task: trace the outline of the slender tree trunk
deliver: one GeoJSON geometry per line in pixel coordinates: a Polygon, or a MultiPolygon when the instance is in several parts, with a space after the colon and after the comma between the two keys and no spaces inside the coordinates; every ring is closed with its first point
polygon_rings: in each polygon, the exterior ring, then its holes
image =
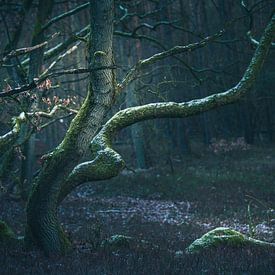
{"type": "MultiPolygon", "coordinates": [[[[144,148],[144,140],[143,129],[142,125],[138,124],[135,124],[130,127],[131,132],[131,136],[132,140],[137,164],[137,168],[144,169],[146,168],[146,164],[144,148]]],[[[127,107],[138,106],[139,104],[135,94],[135,83],[131,83],[128,88],[127,90],[126,99],[126,103],[127,107]]]]}
{"type": "MultiPolygon", "coordinates": [[[[34,133],[24,145],[23,150],[23,154],[26,158],[22,160],[21,177],[22,191],[22,195],[23,199],[27,199],[31,186],[33,178],[35,159],[35,148],[36,134],[34,133]]],[[[41,28],[48,18],[52,11],[53,5],[53,0],[40,0],[38,7],[37,16],[33,33],[32,44],[34,46],[45,41],[45,36],[44,32],[41,32],[41,28]]],[[[42,70],[43,59],[44,51],[43,47],[34,51],[30,54],[29,71],[29,83],[36,77],[38,77],[42,70]]],[[[39,106],[39,104],[41,96],[37,96],[39,98],[32,103],[31,104],[27,98],[25,105],[28,106],[35,111],[39,106]]],[[[26,122],[22,127],[28,128],[29,126],[26,122]]]]}
{"type": "MultiPolygon", "coordinates": [[[[177,130],[177,146],[181,155],[191,154],[190,140],[188,132],[188,124],[186,121],[179,119],[176,120],[177,130]]],[[[182,27],[186,29],[190,29],[190,19],[187,11],[190,9],[190,5],[189,0],[187,1],[179,0],[179,4],[182,23],[182,27]]],[[[186,31],[182,36],[183,44],[187,44],[189,40],[189,35],[186,31]]],[[[187,64],[191,64],[191,57],[189,53],[187,53],[186,56],[187,64]]],[[[182,77],[181,79],[182,79],[186,82],[187,82],[189,77],[186,72],[182,77]]],[[[182,97],[182,90],[180,96],[182,97]]]]}
{"type": "Polygon", "coordinates": [[[274,127],[272,121],[272,116],[273,114],[271,110],[273,109],[272,106],[272,102],[269,101],[271,100],[266,101],[266,108],[265,108],[267,124],[267,132],[269,141],[271,144],[274,140],[274,129],[273,129],[274,127]]]}
{"type": "MultiPolygon", "coordinates": [[[[205,112],[200,115],[202,124],[204,145],[208,145],[210,143],[211,137],[211,131],[210,129],[211,125],[209,119],[209,113],[205,113],[205,112]]],[[[201,27],[204,25],[208,26],[207,25],[207,20],[204,0],[197,2],[197,16],[196,18],[197,28],[201,30],[205,28],[201,27]]],[[[199,67],[203,67],[204,65],[203,59],[206,58],[202,55],[201,51],[198,51],[198,63],[199,67]]],[[[198,89],[200,98],[206,96],[204,88],[201,85],[198,89]]],[[[207,27],[206,30],[208,29],[207,27]]]]}
{"type": "MultiPolygon", "coordinates": [[[[17,22],[15,31],[14,32],[10,38],[9,42],[5,47],[4,52],[8,52],[17,48],[18,44],[19,41],[22,36],[22,32],[24,24],[32,5],[33,0],[24,0],[23,2],[22,0],[22,5],[21,9],[19,13],[19,18],[17,18],[18,22],[17,22]]],[[[23,69],[17,64],[19,64],[18,59],[12,59],[8,61],[8,64],[14,66],[7,66],[7,71],[10,77],[13,81],[14,83],[11,84],[15,85],[22,84],[26,81],[25,76],[21,69],[23,69]]]]}
{"type": "MultiPolygon", "coordinates": [[[[135,157],[137,164],[137,168],[144,169],[146,168],[145,150],[144,145],[144,139],[143,126],[140,124],[135,124],[130,127],[131,135],[135,156],[135,157]]],[[[140,105],[135,90],[137,86],[137,82],[134,82],[129,85],[127,90],[126,99],[126,103],[127,107],[137,106],[140,105]]],[[[128,58],[127,62],[129,66],[130,67],[134,65],[136,61],[135,60],[135,59],[140,60],[142,56],[141,47],[141,42],[138,40],[135,41],[135,46],[134,51],[129,50],[128,58]]],[[[134,21],[134,27],[138,26],[137,17],[134,21]]],[[[127,56],[125,53],[123,54],[127,56]]]]}

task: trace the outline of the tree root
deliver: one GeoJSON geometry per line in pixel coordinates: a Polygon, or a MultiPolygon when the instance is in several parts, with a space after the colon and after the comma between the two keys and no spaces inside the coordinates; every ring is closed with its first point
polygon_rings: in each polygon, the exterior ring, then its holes
{"type": "Polygon", "coordinates": [[[221,246],[227,246],[239,248],[242,247],[252,248],[252,247],[256,248],[257,247],[265,249],[269,249],[275,252],[275,243],[270,243],[258,240],[248,237],[241,233],[237,231],[227,228],[223,227],[219,227],[212,230],[203,235],[202,237],[194,241],[186,250],[186,254],[192,254],[199,253],[208,249],[217,248],[221,246]]]}

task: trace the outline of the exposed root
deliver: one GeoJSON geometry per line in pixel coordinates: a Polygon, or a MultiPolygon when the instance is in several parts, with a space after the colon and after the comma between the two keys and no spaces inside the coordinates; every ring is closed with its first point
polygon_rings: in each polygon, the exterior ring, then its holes
{"type": "Polygon", "coordinates": [[[207,249],[216,248],[222,246],[229,246],[238,248],[243,247],[260,247],[264,249],[270,249],[275,252],[275,243],[270,243],[258,240],[248,237],[241,233],[237,231],[224,227],[219,227],[212,230],[203,235],[202,237],[196,240],[186,249],[186,253],[189,254],[199,253],[207,249]]]}

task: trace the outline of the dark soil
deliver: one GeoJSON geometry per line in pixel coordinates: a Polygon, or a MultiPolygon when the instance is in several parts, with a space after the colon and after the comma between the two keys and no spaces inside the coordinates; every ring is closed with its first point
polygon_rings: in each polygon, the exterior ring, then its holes
{"type": "MultiPolygon", "coordinates": [[[[73,192],[63,203],[59,211],[61,222],[74,244],[74,250],[66,256],[46,258],[39,250],[27,251],[22,248],[0,248],[0,274],[205,274],[275,274],[275,256],[271,251],[245,248],[222,247],[193,256],[185,255],[185,248],[204,233],[218,226],[227,226],[259,239],[274,242],[275,157],[273,149],[257,149],[217,156],[208,154],[199,158],[188,157],[177,163],[173,173],[166,168],[132,172],[126,171],[120,176],[107,182],[101,182],[85,185],[73,192]],[[133,237],[137,244],[145,240],[146,246],[135,245],[113,248],[101,248],[102,241],[116,234],[121,234],[133,237]]],[[[0,219],[8,223],[19,237],[24,234],[25,215],[23,202],[3,197],[0,206],[0,219]]]]}

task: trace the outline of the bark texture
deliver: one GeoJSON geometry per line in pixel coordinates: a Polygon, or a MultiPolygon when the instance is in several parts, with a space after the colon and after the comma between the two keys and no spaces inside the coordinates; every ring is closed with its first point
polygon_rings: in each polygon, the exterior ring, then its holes
{"type": "MultiPolygon", "coordinates": [[[[77,165],[87,149],[88,145],[100,126],[104,117],[111,106],[114,96],[115,79],[114,74],[110,68],[105,70],[95,71],[90,76],[90,81],[88,95],[77,115],[72,122],[66,135],[62,142],[52,153],[48,155],[40,173],[36,179],[34,187],[27,206],[27,219],[26,240],[28,244],[34,243],[44,250],[46,254],[58,253],[64,253],[69,249],[70,243],[64,233],[57,220],[57,215],[58,197],[64,181],[75,166],[77,165]]],[[[89,47],[89,68],[93,68],[105,66],[110,67],[113,63],[112,47],[113,23],[113,17],[114,9],[112,0],[107,0],[103,1],[91,1],[91,26],[90,39],[92,42],[89,47]]]]}

